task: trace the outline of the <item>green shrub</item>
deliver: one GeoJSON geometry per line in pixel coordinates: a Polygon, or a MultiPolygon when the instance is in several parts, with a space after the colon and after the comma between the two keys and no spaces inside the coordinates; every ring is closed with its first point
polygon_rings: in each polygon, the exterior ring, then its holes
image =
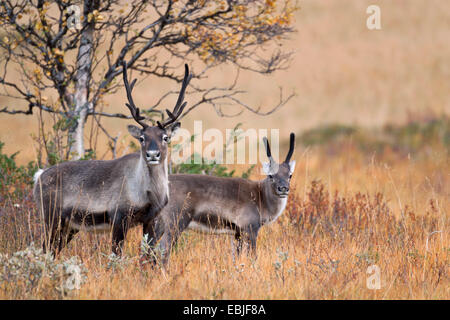
{"type": "Polygon", "coordinates": [[[388,138],[390,143],[395,147],[400,148],[409,152],[416,152],[426,147],[437,144],[441,144],[448,150],[450,150],[450,117],[443,117],[438,119],[434,119],[424,122],[411,122],[401,126],[396,126],[388,125],[383,128],[383,132],[388,138]]]}
{"type": "Polygon", "coordinates": [[[0,141],[0,195],[8,193],[12,196],[22,196],[22,191],[25,186],[33,184],[33,177],[34,173],[38,170],[38,166],[34,162],[30,162],[25,166],[17,166],[15,158],[19,152],[17,152],[9,156],[3,153],[2,151],[4,143],[0,141]]]}
{"type": "MultiPolygon", "coordinates": [[[[218,164],[214,161],[212,162],[207,159],[202,158],[202,163],[198,164],[194,163],[183,163],[176,165],[172,166],[172,174],[179,174],[183,173],[188,174],[199,174],[212,175],[222,177],[233,177],[235,173],[235,169],[231,170],[224,165],[218,164]]],[[[241,178],[248,178],[256,165],[252,165],[249,169],[241,174],[241,178]]]]}
{"type": "Polygon", "coordinates": [[[333,124],[329,125],[323,126],[306,131],[301,135],[300,139],[305,146],[320,145],[329,143],[333,142],[342,137],[347,137],[352,135],[356,133],[358,129],[355,127],[337,124],[333,124]]]}
{"type": "MultiPolygon", "coordinates": [[[[222,177],[233,177],[235,173],[235,169],[231,170],[225,166],[200,156],[197,152],[189,156],[189,163],[182,163],[174,165],[171,170],[171,174],[199,174],[212,175],[222,177]],[[194,159],[201,158],[201,163],[194,163],[194,159]]],[[[232,134],[231,136],[235,137],[236,141],[240,139],[238,131],[242,123],[238,123],[233,129],[234,135],[232,134]]],[[[255,165],[251,165],[245,173],[244,171],[241,175],[242,178],[248,178],[255,167],[255,165]]],[[[173,150],[179,151],[185,147],[181,144],[173,145],[173,150]]],[[[187,144],[193,142],[196,137],[192,134],[190,140],[184,143],[187,144]]],[[[227,144],[224,144],[223,148],[226,148],[227,144]]]]}
{"type": "Polygon", "coordinates": [[[350,141],[355,146],[362,151],[368,153],[377,152],[381,153],[388,148],[400,154],[418,153],[433,146],[441,146],[450,152],[450,118],[446,116],[425,121],[418,121],[412,122],[402,125],[385,125],[384,127],[376,129],[369,129],[356,126],[349,126],[337,124],[326,125],[306,131],[301,135],[299,139],[304,146],[321,146],[328,147],[335,146],[335,150],[343,150],[340,147],[342,143],[350,141]]]}

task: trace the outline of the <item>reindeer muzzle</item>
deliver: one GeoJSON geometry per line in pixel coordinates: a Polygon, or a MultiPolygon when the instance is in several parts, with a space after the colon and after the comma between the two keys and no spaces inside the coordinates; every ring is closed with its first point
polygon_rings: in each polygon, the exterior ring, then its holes
{"type": "Polygon", "coordinates": [[[161,152],[158,150],[149,150],[151,151],[146,151],[146,159],[147,163],[151,165],[158,164],[160,164],[159,163],[161,156],[161,152]]]}
{"type": "Polygon", "coordinates": [[[276,192],[277,194],[280,198],[284,198],[288,196],[289,192],[289,187],[285,186],[279,186],[276,188],[276,192]]]}

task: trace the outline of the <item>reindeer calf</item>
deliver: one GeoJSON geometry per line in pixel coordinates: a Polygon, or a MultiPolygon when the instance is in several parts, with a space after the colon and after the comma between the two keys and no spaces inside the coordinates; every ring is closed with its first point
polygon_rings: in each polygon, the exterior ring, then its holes
{"type": "Polygon", "coordinates": [[[255,254],[258,231],[263,225],[273,222],[281,215],[285,208],[289,191],[290,181],[295,165],[295,161],[289,161],[294,150],[295,136],[292,132],[290,138],[290,148],[285,161],[278,166],[272,158],[269,145],[266,138],[264,138],[266,149],[270,162],[262,165],[267,177],[261,181],[252,181],[240,178],[226,178],[203,175],[178,174],[169,176],[170,194],[169,203],[149,225],[147,230],[149,247],[153,250],[145,259],[149,259],[154,264],[156,254],[154,250],[156,242],[161,239],[158,250],[162,255],[161,260],[165,265],[169,258],[171,248],[184,230],[191,229],[203,232],[218,234],[233,234],[238,243],[236,248],[238,255],[242,250],[243,242],[248,243],[251,253],[255,254]]]}

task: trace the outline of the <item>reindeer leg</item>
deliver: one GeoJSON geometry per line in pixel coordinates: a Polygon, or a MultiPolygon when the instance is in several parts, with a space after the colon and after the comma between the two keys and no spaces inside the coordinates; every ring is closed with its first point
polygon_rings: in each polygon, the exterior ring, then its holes
{"type": "Polygon", "coordinates": [[[64,227],[60,227],[57,233],[58,235],[58,245],[57,254],[59,254],[60,253],[64,246],[64,239],[65,241],[67,231],[66,231],[64,227]]]}
{"type": "Polygon", "coordinates": [[[74,235],[78,233],[78,230],[71,229],[65,231],[63,235],[62,231],[60,237],[59,249],[58,253],[59,252],[65,247],[63,246],[67,246],[72,239],[73,239],[74,235]]]}
{"type": "Polygon", "coordinates": [[[167,265],[173,245],[176,244],[178,239],[182,232],[186,229],[189,224],[191,220],[190,218],[185,219],[173,220],[171,226],[164,226],[163,235],[160,242],[159,247],[161,252],[162,258],[161,260],[163,265],[167,265]]]}
{"type": "Polygon", "coordinates": [[[245,233],[246,233],[246,241],[248,245],[249,251],[248,250],[248,255],[254,257],[252,258],[256,259],[257,237],[260,228],[260,224],[253,224],[248,227],[248,228],[245,233]]]}
{"type": "Polygon", "coordinates": [[[122,253],[123,243],[127,232],[126,219],[120,217],[113,222],[112,233],[112,252],[115,254],[120,256],[122,253]]]}
{"type": "Polygon", "coordinates": [[[249,254],[256,258],[256,242],[257,236],[253,234],[252,233],[249,237],[249,254]]]}
{"type": "Polygon", "coordinates": [[[42,246],[43,248],[43,252],[46,253],[49,251],[53,254],[54,258],[58,252],[57,247],[58,243],[57,242],[57,229],[51,226],[47,226],[47,228],[48,228],[44,234],[44,238],[42,246]]]}
{"type": "Polygon", "coordinates": [[[66,245],[70,242],[73,237],[73,235],[77,233],[78,231],[69,228],[67,221],[64,219],[60,219],[59,224],[57,228],[57,232],[56,233],[59,239],[57,252],[59,254],[66,245]]]}
{"type": "Polygon", "coordinates": [[[235,236],[235,240],[237,241],[236,248],[236,252],[237,256],[241,256],[240,255],[242,251],[243,242],[242,233],[240,231],[236,231],[235,236]]]}
{"type": "Polygon", "coordinates": [[[60,253],[63,247],[64,229],[61,225],[61,221],[54,222],[54,221],[46,224],[47,229],[45,233],[45,238],[43,244],[43,249],[44,253],[50,250],[54,257],[60,253]]]}
{"type": "Polygon", "coordinates": [[[154,247],[156,241],[155,240],[155,222],[153,221],[149,221],[151,222],[144,223],[143,226],[143,234],[144,236],[147,235],[147,243],[150,247],[154,247]]]}
{"type": "Polygon", "coordinates": [[[167,265],[173,245],[177,242],[180,233],[167,230],[166,230],[162,237],[162,238],[159,245],[159,249],[161,257],[161,262],[163,266],[167,265]]]}
{"type": "Polygon", "coordinates": [[[43,213],[42,211],[44,231],[43,229],[44,238],[42,246],[44,254],[49,251],[53,254],[54,258],[58,252],[59,245],[58,243],[60,231],[58,227],[60,223],[61,218],[60,201],[60,194],[58,198],[58,192],[54,191],[56,192],[50,193],[54,195],[52,197],[49,195],[43,197],[42,201],[42,205],[43,213]]]}
{"type": "Polygon", "coordinates": [[[145,262],[149,262],[152,266],[156,264],[156,257],[155,246],[157,242],[161,237],[163,233],[160,226],[161,223],[155,219],[143,224],[143,234],[147,236],[148,252],[139,259],[142,266],[145,262]]]}

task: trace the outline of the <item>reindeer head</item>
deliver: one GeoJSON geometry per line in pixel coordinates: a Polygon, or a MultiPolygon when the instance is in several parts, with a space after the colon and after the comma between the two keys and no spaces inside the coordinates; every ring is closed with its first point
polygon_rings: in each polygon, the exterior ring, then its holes
{"type": "Polygon", "coordinates": [[[127,76],[127,65],[125,61],[123,63],[123,78],[127,94],[128,102],[126,104],[136,122],[141,125],[141,128],[133,125],[128,125],[128,130],[133,137],[139,140],[140,143],[142,156],[148,165],[156,165],[163,162],[167,157],[169,143],[171,138],[180,126],[180,122],[176,120],[180,117],[187,103],[188,102],[183,102],[186,88],[192,77],[189,73],[189,69],[186,63],[185,68],[185,74],[177,102],[172,112],[167,109],[165,110],[170,118],[162,123],[158,121],[156,126],[150,126],[142,121],[146,118],[142,116],[141,117],[139,108],[136,107],[133,101],[132,95],[132,91],[137,79],[135,79],[129,84],[127,76]]]}
{"type": "Polygon", "coordinates": [[[268,178],[267,178],[272,190],[275,195],[281,198],[285,198],[289,195],[290,180],[294,171],[295,165],[295,160],[290,161],[294,150],[295,142],[295,134],[291,132],[290,137],[290,148],[288,153],[284,162],[278,165],[272,157],[269,144],[266,138],[264,136],[263,140],[265,144],[267,155],[269,159],[269,162],[263,164],[263,169],[268,178]]]}

